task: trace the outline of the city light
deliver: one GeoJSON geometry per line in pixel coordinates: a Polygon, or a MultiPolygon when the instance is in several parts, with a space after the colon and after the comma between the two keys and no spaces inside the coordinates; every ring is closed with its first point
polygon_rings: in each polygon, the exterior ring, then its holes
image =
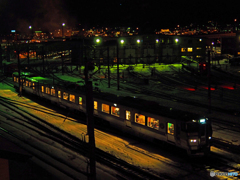
{"type": "Polygon", "coordinates": [[[122,43],[120,44],[124,44],[124,40],[119,41],[122,43]]]}
{"type": "Polygon", "coordinates": [[[32,29],[32,26],[29,26],[29,29],[32,29]]]}
{"type": "Polygon", "coordinates": [[[178,41],[178,39],[175,39],[176,44],[178,41]]]}
{"type": "Polygon", "coordinates": [[[156,43],[160,42],[158,41],[160,40],[156,39],[156,43]]]}
{"type": "Polygon", "coordinates": [[[65,23],[62,23],[62,26],[65,26],[65,23]]]}
{"type": "Polygon", "coordinates": [[[96,39],[96,42],[99,43],[100,43],[100,39],[96,39]]]}
{"type": "Polygon", "coordinates": [[[139,38],[137,41],[138,45],[140,42],[139,38]]]}

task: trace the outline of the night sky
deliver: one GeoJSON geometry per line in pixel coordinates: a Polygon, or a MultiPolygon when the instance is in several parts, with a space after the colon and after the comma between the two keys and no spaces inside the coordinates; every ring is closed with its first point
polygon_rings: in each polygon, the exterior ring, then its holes
{"type": "Polygon", "coordinates": [[[214,20],[220,23],[232,23],[234,18],[239,18],[239,9],[237,4],[227,4],[228,0],[221,4],[222,1],[193,1],[189,4],[190,1],[176,1],[148,0],[77,0],[0,0],[0,32],[8,32],[12,29],[15,29],[21,32],[27,32],[29,24],[33,26],[34,30],[43,30],[50,31],[61,27],[62,22],[65,22],[68,27],[76,27],[77,23],[83,25],[83,27],[102,26],[131,26],[161,28],[167,28],[176,27],[177,24],[184,25],[188,25],[191,23],[205,23],[210,20],[214,20]]]}

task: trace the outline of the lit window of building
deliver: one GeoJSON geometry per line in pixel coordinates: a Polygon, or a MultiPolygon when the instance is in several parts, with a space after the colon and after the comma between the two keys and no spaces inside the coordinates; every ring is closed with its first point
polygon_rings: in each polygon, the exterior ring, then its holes
{"type": "Polygon", "coordinates": [[[61,98],[61,91],[58,91],[58,98],[61,98]]]}
{"type": "Polygon", "coordinates": [[[203,49],[200,47],[196,47],[197,50],[203,49]]]}
{"type": "Polygon", "coordinates": [[[48,87],[46,87],[46,92],[44,93],[50,94],[50,88],[48,87]]]}
{"type": "Polygon", "coordinates": [[[188,52],[192,52],[193,50],[193,48],[192,47],[188,47],[187,50],[188,52]]]}
{"type": "Polygon", "coordinates": [[[42,92],[44,92],[44,86],[41,86],[42,92]]]}

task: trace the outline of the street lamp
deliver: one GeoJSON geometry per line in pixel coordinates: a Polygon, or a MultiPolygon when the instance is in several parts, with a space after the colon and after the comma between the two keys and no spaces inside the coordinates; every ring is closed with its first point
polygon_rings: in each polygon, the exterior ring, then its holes
{"type": "Polygon", "coordinates": [[[137,39],[137,44],[140,44],[140,39],[137,39]]]}
{"type": "Polygon", "coordinates": [[[64,36],[63,28],[65,25],[65,23],[62,23],[62,39],[64,36]]]}

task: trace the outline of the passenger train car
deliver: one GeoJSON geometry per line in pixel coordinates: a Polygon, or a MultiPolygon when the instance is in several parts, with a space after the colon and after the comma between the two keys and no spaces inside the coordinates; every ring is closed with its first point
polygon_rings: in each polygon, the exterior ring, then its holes
{"type": "MultiPolygon", "coordinates": [[[[157,103],[144,100],[132,97],[120,97],[108,93],[94,92],[94,116],[102,119],[107,122],[112,126],[121,130],[122,131],[147,140],[159,143],[164,142],[168,143],[186,150],[189,155],[205,155],[209,153],[211,144],[212,131],[211,122],[208,118],[194,114],[175,110],[161,106],[157,103]]],[[[71,110],[86,112],[86,99],[85,92],[76,84],[70,87],[60,85],[61,83],[54,84],[52,79],[40,77],[26,77],[19,80],[23,83],[23,90],[27,93],[34,94],[39,97],[47,99],[53,103],[71,110]]],[[[17,89],[19,85],[18,73],[13,73],[13,79],[14,85],[17,89]]]]}

